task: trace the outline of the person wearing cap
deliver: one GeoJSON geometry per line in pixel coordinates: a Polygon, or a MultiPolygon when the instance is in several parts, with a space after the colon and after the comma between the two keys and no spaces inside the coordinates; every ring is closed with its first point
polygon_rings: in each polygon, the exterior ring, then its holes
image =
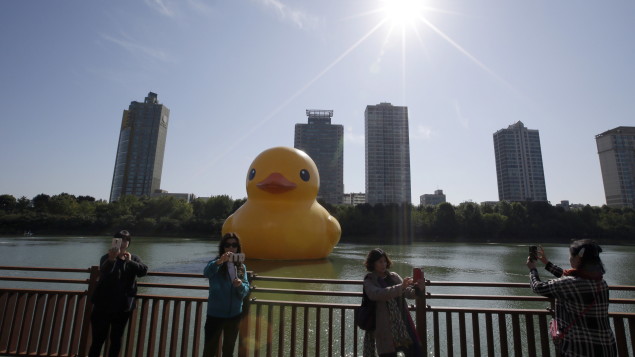
{"type": "Polygon", "coordinates": [[[137,291],[136,277],[142,277],[147,274],[148,268],[139,257],[127,251],[131,241],[130,232],[123,230],[115,234],[113,238],[121,238],[120,248],[112,246],[106,255],[102,256],[100,262],[100,277],[96,287],[91,297],[93,308],[91,316],[92,342],[88,357],[99,357],[110,327],[110,341],[109,356],[113,357],[118,356],[121,346],[121,341],[125,327],[135,307],[135,298],[137,291]]]}
{"type": "Polygon", "coordinates": [[[540,280],[534,258],[528,257],[526,264],[530,271],[530,279],[531,289],[537,294],[555,299],[555,317],[552,321],[550,326],[558,356],[617,356],[617,347],[613,332],[610,326],[608,313],[609,301],[609,287],[603,278],[605,270],[599,255],[603,249],[592,240],[588,239],[572,241],[569,248],[571,269],[564,270],[549,261],[542,247],[538,248],[537,259],[545,264],[545,269],[558,278],[544,282],[540,280]]]}

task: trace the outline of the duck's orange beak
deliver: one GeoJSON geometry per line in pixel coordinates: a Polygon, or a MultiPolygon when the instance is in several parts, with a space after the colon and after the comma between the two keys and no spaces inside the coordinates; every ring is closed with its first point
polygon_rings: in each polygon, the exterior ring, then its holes
{"type": "Polygon", "coordinates": [[[296,188],[296,184],[288,180],[280,173],[274,172],[262,181],[256,184],[258,188],[273,194],[283,193],[292,190],[296,188]]]}

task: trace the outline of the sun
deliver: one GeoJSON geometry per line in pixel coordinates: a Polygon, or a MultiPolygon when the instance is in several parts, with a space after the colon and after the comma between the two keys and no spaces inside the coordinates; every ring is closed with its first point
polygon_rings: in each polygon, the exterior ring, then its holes
{"type": "Polygon", "coordinates": [[[382,0],[383,5],[382,10],[385,14],[385,20],[389,22],[394,26],[401,26],[414,25],[420,18],[424,9],[424,0],[382,0]]]}

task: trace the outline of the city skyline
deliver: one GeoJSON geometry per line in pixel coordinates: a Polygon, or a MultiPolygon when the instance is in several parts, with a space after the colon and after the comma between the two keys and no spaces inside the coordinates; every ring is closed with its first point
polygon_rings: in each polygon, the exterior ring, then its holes
{"type": "Polygon", "coordinates": [[[109,200],[122,106],[146,92],[158,93],[171,110],[170,132],[166,144],[161,188],[170,192],[190,192],[200,196],[227,195],[238,199],[246,196],[244,179],[250,163],[261,151],[274,146],[293,146],[294,125],[307,108],[330,108],[337,114],[337,123],[344,126],[344,192],[365,192],[364,163],[364,107],[383,102],[409,107],[412,188],[411,203],[418,204],[420,195],[443,189],[449,203],[494,201],[498,199],[492,132],[518,121],[539,129],[548,201],[602,205],[606,203],[595,136],[613,128],[629,125],[635,116],[635,67],[635,43],[630,39],[635,31],[635,2],[603,3],[570,0],[514,3],[455,1],[397,1],[367,0],[304,2],[293,0],[249,0],[222,2],[147,0],[129,3],[80,3],[63,0],[54,2],[0,2],[0,104],[3,108],[0,135],[0,193],[31,198],[41,193],[52,195],[64,192],[109,200]],[[414,4],[408,11],[395,11],[394,4],[414,4]]]}

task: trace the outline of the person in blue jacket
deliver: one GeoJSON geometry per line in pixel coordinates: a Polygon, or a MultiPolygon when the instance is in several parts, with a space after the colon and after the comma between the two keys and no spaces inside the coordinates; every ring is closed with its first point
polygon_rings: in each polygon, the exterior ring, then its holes
{"type": "Polygon", "coordinates": [[[237,262],[238,253],[242,253],[239,236],[234,233],[226,233],[222,238],[219,244],[219,255],[209,262],[204,270],[204,276],[209,279],[209,293],[207,309],[207,317],[204,328],[205,338],[203,353],[203,357],[212,357],[216,356],[220,336],[223,332],[222,357],[232,356],[239,329],[243,305],[243,300],[248,294],[250,290],[245,265],[241,262],[237,262]]]}

